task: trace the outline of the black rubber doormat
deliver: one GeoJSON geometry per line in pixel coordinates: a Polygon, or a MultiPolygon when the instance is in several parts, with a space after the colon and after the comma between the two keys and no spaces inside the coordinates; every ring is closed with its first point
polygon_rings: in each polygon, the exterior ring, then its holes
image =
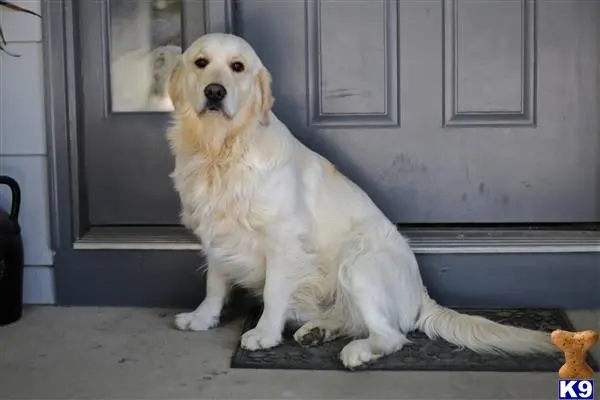
{"type": "MultiPolygon", "coordinates": [[[[514,372],[558,372],[564,361],[562,355],[551,356],[545,355],[502,357],[490,355],[479,355],[467,349],[460,349],[442,340],[432,341],[419,331],[408,336],[412,342],[396,353],[380,359],[361,369],[367,370],[430,371],[491,371],[514,372]]],[[[350,339],[341,339],[313,347],[302,347],[292,339],[293,330],[288,328],[284,333],[284,342],[279,346],[269,350],[250,352],[240,348],[239,341],[232,357],[231,368],[262,369],[340,370],[345,369],[339,360],[339,352],[350,339]]],[[[501,323],[527,328],[548,331],[559,329],[572,331],[573,327],[567,317],[561,310],[547,309],[509,309],[477,310],[457,309],[457,311],[482,316],[501,323]]],[[[254,327],[260,315],[260,309],[256,309],[251,312],[244,325],[242,333],[254,327]]],[[[598,364],[590,355],[587,363],[598,372],[598,364]]]]}

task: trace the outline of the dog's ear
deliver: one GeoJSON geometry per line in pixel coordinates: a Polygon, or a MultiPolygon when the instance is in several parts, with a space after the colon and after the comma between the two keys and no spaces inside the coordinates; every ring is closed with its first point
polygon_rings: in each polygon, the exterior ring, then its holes
{"type": "Polygon", "coordinates": [[[268,70],[264,68],[261,68],[256,77],[256,82],[258,91],[260,98],[258,105],[258,109],[259,119],[260,123],[264,126],[268,126],[270,122],[269,114],[275,100],[272,95],[271,86],[271,76],[268,70]]]}
{"type": "Polygon", "coordinates": [[[185,88],[185,72],[183,62],[184,61],[180,58],[172,70],[169,77],[168,93],[172,103],[175,108],[180,108],[183,100],[183,96],[185,88]]]}

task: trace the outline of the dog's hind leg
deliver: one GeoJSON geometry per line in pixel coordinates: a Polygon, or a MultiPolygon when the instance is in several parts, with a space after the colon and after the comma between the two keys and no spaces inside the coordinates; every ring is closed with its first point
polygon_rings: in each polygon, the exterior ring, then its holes
{"type": "Polygon", "coordinates": [[[371,304],[364,304],[364,310],[366,318],[365,322],[369,333],[367,338],[354,340],[347,344],[342,350],[340,354],[340,358],[344,366],[349,369],[353,369],[400,350],[408,341],[406,336],[393,328],[383,315],[376,310],[376,305],[371,302],[371,304]]]}
{"type": "Polygon", "coordinates": [[[353,308],[349,312],[354,315],[356,320],[362,322],[363,332],[367,334],[366,338],[354,340],[345,346],[341,352],[340,358],[345,367],[353,369],[399,350],[409,341],[406,336],[407,328],[406,318],[412,319],[410,303],[411,293],[401,293],[403,289],[402,285],[398,285],[399,266],[395,265],[395,258],[385,252],[367,253],[358,256],[340,272],[340,276],[345,296],[351,299],[349,306],[353,308]],[[407,308],[399,311],[401,305],[407,308]]]}
{"type": "Polygon", "coordinates": [[[321,319],[323,320],[316,320],[310,321],[301,326],[294,334],[294,340],[299,344],[305,346],[313,346],[334,340],[342,335],[341,327],[343,326],[337,321],[321,319]]]}

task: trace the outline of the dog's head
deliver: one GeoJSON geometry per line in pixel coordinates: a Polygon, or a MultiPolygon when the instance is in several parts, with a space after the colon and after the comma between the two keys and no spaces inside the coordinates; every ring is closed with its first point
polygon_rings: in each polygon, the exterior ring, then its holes
{"type": "Polygon", "coordinates": [[[238,115],[250,113],[255,116],[262,125],[269,125],[269,114],[274,101],[271,92],[271,77],[252,47],[244,39],[230,34],[214,33],[205,35],[196,40],[182,55],[180,60],[171,73],[169,81],[169,95],[176,111],[192,111],[199,117],[220,118],[228,120],[235,119],[238,115]]]}

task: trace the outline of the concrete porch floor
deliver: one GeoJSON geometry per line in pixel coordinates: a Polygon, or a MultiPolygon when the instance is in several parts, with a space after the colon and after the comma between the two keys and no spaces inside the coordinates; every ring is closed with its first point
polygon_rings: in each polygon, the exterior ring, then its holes
{"type": "MultiPolygon", "coordinates": [[[[126,308],[84,308],[28,307],[22,320],[6,327],[0,327],[0,399],[91,399],[307,399],[311,398],[338,399],[556,399],[556,373],[391,372],[374,372],[247,370],[229,368],[230,357],[238,339],[241,325],[238,321],[206,333],[179,332],[172,328],[172,317],[177,310],[126,308]]],[[[568,312],[577,329],[594,329],[600,331],[600,310],[568,312]]],[[[595,357],[600,361],[600,344],[594,350],[595,357]]]]}

